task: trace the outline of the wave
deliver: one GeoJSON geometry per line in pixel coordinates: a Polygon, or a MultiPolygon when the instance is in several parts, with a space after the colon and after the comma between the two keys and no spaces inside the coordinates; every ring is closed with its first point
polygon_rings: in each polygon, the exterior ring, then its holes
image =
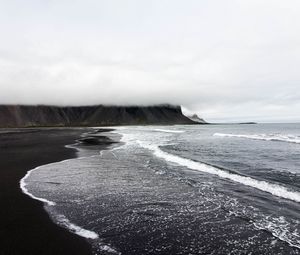
{"type": "Polygon", "coordinates": [[[34,199],[42,202],[48,205],[49,206],[55,206],[56,204],[55,202],[48,200],[47,199],[38,197],[29,192],[26,186],[27,186],[26,179],[30,176],[32,172],[37,170],[41,167],[37,167],[27,172],[25,176],[20,180],[20,187],[23,193],[34,199]]]}
{"type": "Polygon", "coordinates": [[[156,145],[146,143],[141,141],[137,141],[141,146],[152,151],[154,155],[167,161],[189,168],[189,169],[203,172],[219,176],[219,177],[233,181],[271,194],[282,198],[291,200],[300,203],[300,192],[292,191],[283,186],[282,186],[264,181],[257,180],[253,178],[232,173],[231,173],[209,165],[191,160],[192,159],[183,158],[163,151],[156,145]]]}
{"type": "Polygon", "coordinates": [[[216,133],[212,135],[214,136],[225,137],[231,137],[242,138],[258,140],[273,141],[278,141],[282,142],[295,143],[300,144],[300,140],[299,136],[291,135],[270,134],[236,134],[220,133],[216,133]]]}
{"type": "Polygon", "coordinates": [[[291,246],[300,249],[300,244],[299,235],[297,230],[292,231],[294,232],[289,232],[285,227],[289,224],[285,221],[284,217],[280,217],[279,220],[275,218],[275,222],[269,221],[268,220],[264,222],[255,222],[254,220],[253,224],[257,229],[264,230],[269,232],[275,237],[287,243],[291,246]]]}
{"type": "Polygon", "coordinates": [[[56,219],[60,224],[61,225],[70,230],[76,234],[85,238],[92,239],[97,239],[99,238],[98,234],[92,231],[84,229],[76,225],[68,220],[65,216],[60,214],[55,217],[56,219]]]}
{"type": "Polygon", "coordinates": [[[158,132],[173,133],[183,133],[186,131],[178,130],[174,130],[160,129],[155,129],[153,130],[158,132]]]}
{"type": "MultiPolygon", "coordinates": [[[[68,220],[64,215],[55,215],[54,217],[58,224],[63,226],[68,229],[72,232],[76,234],[85,238],[92,239],[97,239],[99,238],[98,234],[92,231],[88,230],[76,225],[68,220]]],[[[49,206],[55,206],[56,204],[55,202],[48,200],[44,198],[38,197],[29,192],[29,191],[26,186],[28,186],[27,185],[26,181],[33,172],[39,169],[45,165],[43,165],[35,168],[27,172],[25,176],[20,180],[20,187],[23,193],[34,199],[42,202],[49,206]]],[[[61,161],[59,163],[61,163],[71,160],[69,159],[61,161]]],[[[57,162],[53,163],[47,164],[46,165],[51,165],[58,163],[57,162]]]]}

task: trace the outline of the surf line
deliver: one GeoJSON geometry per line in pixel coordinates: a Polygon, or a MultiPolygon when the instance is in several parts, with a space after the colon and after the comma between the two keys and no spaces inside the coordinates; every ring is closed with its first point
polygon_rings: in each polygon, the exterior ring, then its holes
{"type": "Polygon", "coordinates": [[[257,180],[253,178],[236,174],[232,174],[212,166],[208,165],[185,158],[170,154],[161,150],[158,145],[148,144],[141,141],[137,141],[141,146],[147,149],[151,150],[156,157],[161,158],[165,160],[188,168],[194,170],[204,172],[211,174],[216,175],[222,178],[226,179],[263,191],[282,198],[292,200],[296,202],[300,203],[300,193],[289,190],[285,187],[280,185],[274,184],[264,181],[257,180]]]}
{"type": "Polygon", "coordinates": [[[287,135],[275,135],[257,134],[248,134],[250,135],[244,134],[234,134],[218,133],[214,133],[213,136],[223,137],[238,138],[250,139],[257,140],[269,141],[280,142],[293,143],[300,144],[300,140],[297,136],[287,135]]]}
{"type": "MultiPolygon", "coordinates": [[[[75,160],[97,156],[98,155],[92,155],[94,156],[83,157],[73,158],[60,161],[47,164],[39,166],[27,172],[25,176],[19,182],[22,192],[30,197],[35,200],[37,200],[44,203],[45,205],[50,206],[54,206],[57,204],[54,202],[41,197],[38,197],[33,194],[28,190],[26,181],[34,171],[36,171],[43,167],[52,165],[59,164],[70,161],[71,160],[75,160]]],[[[93,231],[87,230],[69,221],[65,216],[61,215],[57,216],[53,216],[57,221],[59,225],[63,226],[72,232],[82,237],[89,239],[98,239],[99,235],[93,231]]],[[[71,147],[79,151],[76,147],[72,147],[72,145],[67,145],[64,147],[69,148],[71,147]]]]}

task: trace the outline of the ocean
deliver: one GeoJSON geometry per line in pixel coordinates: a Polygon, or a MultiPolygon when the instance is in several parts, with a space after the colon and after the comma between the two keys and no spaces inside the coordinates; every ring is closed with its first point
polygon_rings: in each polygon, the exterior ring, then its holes
{"type": "Polygon", "coordinates": [[[94,254],[300,254],[300,124],[263,124],[245,125],[197,125],[116,127],[114,131],[100,134],[122,141],[101,152],[97,146],[69,145],[78,149],[78,158],[66,160],[38,167],[27,174],[21,181],[21,187],[24,193],[45,203],[45,208],[54,222],[87,239],[92,244],[94,254]]]}

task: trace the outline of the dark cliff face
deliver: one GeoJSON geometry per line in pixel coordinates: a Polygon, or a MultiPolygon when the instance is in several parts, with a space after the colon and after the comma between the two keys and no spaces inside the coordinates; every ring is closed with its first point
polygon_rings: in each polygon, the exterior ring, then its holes
{"type": "Polygon", "coordinates": [[[10,105],[0,105],[0,127],[25,127],[48,126],[79,126],[124,125],[171,124],[196,124],[195,122],[183,115],[179,106],[162,105],[156,106],[105,106],[101,105],[95,106],[82,106],[70,107],[48,106],[39,105],[37,106],[10,105]]]}
{"type": "Polygon", "coordinates": [[[201,124],[208,124],[204,119],[200,118],[197,114],[193,114],[192,116],[186,116],[193,121],[198,123],[201,124]]]}

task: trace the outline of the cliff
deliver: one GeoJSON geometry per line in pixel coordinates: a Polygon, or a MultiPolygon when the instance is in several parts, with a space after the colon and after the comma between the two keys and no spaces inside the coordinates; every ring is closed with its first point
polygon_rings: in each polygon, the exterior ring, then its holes
{"type": "Polygon", "coordinates": [[[187,116],[188,118],[197,123],[202,124],[208,124],[204,119],[200,118],[197,114],[194,114],[190,116],[187,116]]]}
{"type": "Polygon", "coordinates": [[[122,125],[140,125],[155,124],[160,125],[167,124],[196,124],[195,122],[183,115],[180,106],[163,105],[151,106],[106,106],[102,105],[92,106],[70,106],[66,107],[39,105],[35,106],[15,105],[0,105],[0,127],[27,127],[50,126],[87,126],[122,125]]]}

